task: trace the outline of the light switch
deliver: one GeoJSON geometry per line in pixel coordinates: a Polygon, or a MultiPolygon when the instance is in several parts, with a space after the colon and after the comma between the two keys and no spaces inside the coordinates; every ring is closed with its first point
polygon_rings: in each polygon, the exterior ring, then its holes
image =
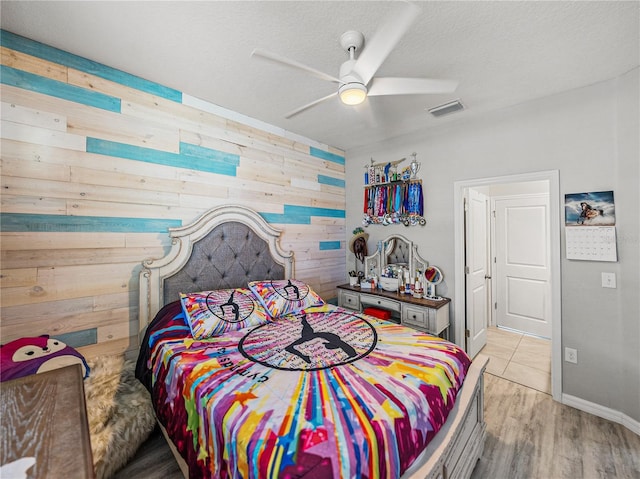
{"type": "Polygon", "coordinates": [[[602,272],[602,287],[605,288],[616,288],[616,277],[615,273],[608,273],[602,272]]]}

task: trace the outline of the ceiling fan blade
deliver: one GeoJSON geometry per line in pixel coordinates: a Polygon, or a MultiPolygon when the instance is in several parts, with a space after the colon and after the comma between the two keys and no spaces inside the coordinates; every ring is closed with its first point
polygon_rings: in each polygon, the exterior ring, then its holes
{"type": "Polygon", "coordinates": [[[412,94],[428,94],[451,93],[455,91],[458,85],[458,81],[421,78],[413,78],[376,77],[372,81],[368,91],[369,96],[395,95],[412,94]]]}
{"type": "Polygon", "coordinates": [[[364,121],[368,128],[377,128],[379,125],[373,107],[372,102],[366,100],[361,104],[355,106],[355,109],[364,121]]]}
{"type": "Polygon", "coordinates": [[[291,67],[299,69],[311,74],[321,79],[338,83],[342,83],[339,79],[335,77],[298,62],[264,50],[257,48],[252,51],[251,56],[255,56],[291,67]]]}
{"type": "Polygon", "coordinates": [[[316,100],[301,107],[291,111],[284,116],[288,119],[300,113],[305,110],[333,97],[338,95],[337,91],[326,96],[316,100]]]}
{"type": "Polygon", "coordinates": [[[365,85],[369,83],[380,66],[395,47],[405,33],[418,15],[420,10],[416,5],[407,2],[403,7],[398,14],[390,17],[382,24],[371,39],[366,44],[359,56],[354,66],[353,70],[362,80],[365,85]]]}

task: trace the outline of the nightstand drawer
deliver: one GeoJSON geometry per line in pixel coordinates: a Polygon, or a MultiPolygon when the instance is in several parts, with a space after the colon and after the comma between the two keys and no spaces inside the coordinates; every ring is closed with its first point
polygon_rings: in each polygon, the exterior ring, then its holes
{"type": "Polygon", "coordinates": [[[399,302],[387,299],[372,295],[361,294],[360,295],[360,301],[362,305],[368,305],[392,311],[399,313],[401,309],[401,305],[399,302]]]}
{"type": "Polygon", "coordinates": [[[403,309],[402,319],[402,323],[406,323],[412,326],[427,329],[429,328],[429,310],[424,308],[418,308],[405,305],[403,309]]]}
{"type": "Polygon", "coordinates": [[[357,293],[340,290],[339,293],[339,306],[345,308],[360,311],[360,295],[357,293]]]}

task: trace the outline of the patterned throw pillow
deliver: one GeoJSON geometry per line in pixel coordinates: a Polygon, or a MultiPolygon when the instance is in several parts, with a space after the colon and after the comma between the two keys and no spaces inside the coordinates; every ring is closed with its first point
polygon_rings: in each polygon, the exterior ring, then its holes
{"type": "Polygon", "coordinates": [[[204,339],[222,335],[226,332],[261,325],[270,320],[270,316],[250,290],[246,288],[231,289],[208,291],[187,294],[181,293],[180,298],[183,309],[188,321],[194,339],[204,339]]]}
{"type": "Polygon", "coordinates": [[[274,318],[285,314],[298,312],[312,306],[319,306],[325,303],[307,284],[292,278],[291,280],[274,280],[256,281],[249,283],[249,287],[260,300],[269,313],[274,318]]]}

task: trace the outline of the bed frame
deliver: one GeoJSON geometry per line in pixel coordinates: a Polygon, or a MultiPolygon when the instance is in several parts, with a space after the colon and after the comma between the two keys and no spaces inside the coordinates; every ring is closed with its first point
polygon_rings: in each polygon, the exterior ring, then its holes
{"type": "MultiPolygon", "coordinates": [[[[147,326],[165,304],[178,299],[178,293],[241,287],[246,287],[248,281],[270,279],[286,279],[294,277],[294,253],[282,250],[279,243],[281,231],[271,226],[256,212],[244,206],[227,205],[211,209],[190,225],[170,229],[171,245],[169,253],[164,258],[144,260],[140,277],[139,341],[143,338],[147,326]]],[[[477,360],[472,363],[455,405],[442,429],[404,475],[402,479],[434,479],[469,478],[483,450],[486,433],[483,409],[483,375],[487,360],[477,360]]],[[[161,429],[184,475],[188,477],[187,463],[181,458],[161,424],[161,429]]]]}

